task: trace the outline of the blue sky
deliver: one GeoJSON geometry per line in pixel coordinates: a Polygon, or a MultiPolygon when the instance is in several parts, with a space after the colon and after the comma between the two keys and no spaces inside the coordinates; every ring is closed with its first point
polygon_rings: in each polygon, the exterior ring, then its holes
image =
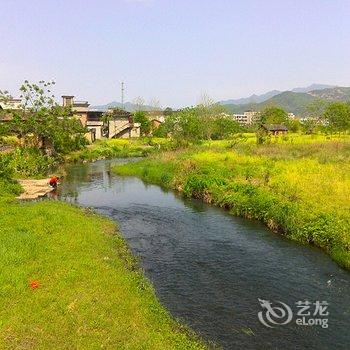
{"type": "Polygon", "coordinates": [[[45,0],[1,0],[0,13],[0,89],[8,89],[14,94],[22,81],[27,78],[33,81],[56,79],[56,95],[72,94],[93,104],[100,104],[120,99],[120,82],[125,80],[127,101],[141,95],[147,101],[155,98],[160,100],[162,106],[177,106],[195,104],[204,92],[216,99],[244,97],[253,93],[262,93],[272,89],[284,90],[313,83],[321,83],[350,86],[350,0],[218,0],[214,1],[204,0],[84,0],[45,0]]]}

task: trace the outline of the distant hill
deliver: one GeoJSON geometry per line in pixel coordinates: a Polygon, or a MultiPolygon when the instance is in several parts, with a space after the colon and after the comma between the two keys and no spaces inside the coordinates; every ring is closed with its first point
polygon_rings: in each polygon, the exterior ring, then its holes
{"type": "MultiPolygon", "coordinates": [[[[284,91],[275,90],[273,90],[266,93],[259,95],[254,94],[249,97],[245,98],[231,99],[218,102],[223,105],[236,104],[234,105],[253,104],[261,103],[273,97],[282,93],[284,91]]],[[[312,84],[312,85],[305,87],[301,87],[295,88],[289,91],[296,92],[306,93],[314,90],[318,90],[332,88],[335,86],[320,84],[312,84]]]]}
{"type": "MultiPolygon", "coordinates": [[[[114,107],[121,108],[122,108],[122,103],[115,101],[109,103],[104,105],[90,106],[90,110],[105,111],[106,111],[110,108],[116,108],[114,107]]],[[[133,112],[137,110],[138,108],[138,106],[137,105],[130,102],[125,102],[124,105],[124,109],[129,112],[133,112]]],[[[152,107],[147,105],[144,105],[143,108],[144,111],[152,110],[152,107]]]]}
{"type": "Polygon", "coordinates": [[[332,87],[334,88],[329,88],[321,90],[317,90],[309,92],[310,95],[319,99],[327,100],[328,101],[332,101],[336,100],[339,101],[349,101],[350,99],[350,87],[332,87]]]}
{"type": "Polygon", "coordinates": [[[333,88],[335,87],[334,85],[316,84],[312,84],[306,87],[301,87],[295,88],[291,90],[292,92],[307,93],[316,90],[321,90],[329,88],[333,88]]]}
{"type": "Polygon", "coordinates": [[[281,93],[282,92],[277,90],[273,90],[261,95],[258,95],[254,94],[249,97],[245,98],[233,99],[228,100],[220,101],[220,104],[225,105],[233,104],[238,105],[256,103],[260,103],[265,101],[272,97],[281,93]]]}
{"type": "MultiPolygon", "coordinates": [[[[333,87],[331,88],[326,88],[319,90],[313,90],[306,92],[300,92],[286,91],[278,94],[260,103],[252,103],[236,105],[237,104],[225,104],[225,106],[231,113],[242,113],[248,110],[260,110],[267,106],[272,105],[280,106],[288,112],[292,112],[297,115],[306,115],[308,105],[313,101],[317,100],[336,101],[350,101],[350,87],[333,87]]],[[[298,88],[294,90],[302,89],[306,88],[298,88]]]]}
{"type": "MultiPolygon", "coordinates": [[[[277,90],[273,90],[261,95],[253,95],[246,98],[232,99],[218,102],[223,105],[232,113],[242,113],[248,110],[260,110],[269,105],[276,105],[282,107],[288,112],[292,112],[298,115],[305,115],[307,111],[307,107],[311,102],[316,100],[337,101],[350,101],[350,87],[340,87],[321,84],[313,84],[306,87],[301,87],[295,88],[290,91],[286,91],[282,92],[277,90]]],[[[120,102],[114,101],[104,105],[91,106],[90,109],[93,110],[105,111],[109,108],[116,107],[121,108],[122,104],[120,102]]],[[[137,110],[137,105],[127,101],[124,105],[124,109],[130,112],[137,110]]],[[[147,111],[152,109],[152,107],[144,104],[143,109],[147,111]]]]}

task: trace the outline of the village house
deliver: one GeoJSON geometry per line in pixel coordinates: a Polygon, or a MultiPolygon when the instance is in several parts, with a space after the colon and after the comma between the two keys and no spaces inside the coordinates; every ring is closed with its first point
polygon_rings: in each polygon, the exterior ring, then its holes
{"type": "Polygon", "coordinates": [[[283,135],[287,133],[288,132],[288,128],[285,125],[281,124],[264,124],[260,127],[268,134],[270,134],[275,136],[279,135],[283,135]]]}
{"type": "Polygon", "coordinates": [[[107,111],[106,115],[108,120],[107,131],[107,138],[127,138],[140,137],[140,123],[134,123],[133,119],[133,115],[131,113],[121,109],[116,108],[112,108],[107,111]]]}
{"type": "Polygon", "coordinates": [[[242,114],[233,114],[233,119],[237,121],[239,124],[244,125],[250,125],[255,121],[257,116],[257,112],[249,110],[250,111],[247,111],[242,114]]]}
{"type": "Polygon", "coordinates": [[[106,117],[104,121],[104,113],[100,111],[89,110],[89,103],[86,101],[75,101],[74,96],[68,95],[63,95],[63,106],[71,107],[75,117],[79,119],[83,126],[85,126],[89,131],[87,137],[90,142],[100,139],[104,137],[109,138],[123,138],[140,137],[140,124],[134,123],[132,114],[123,110],[117,109],[109,109],[106,113],[106,117]]]}
{"type": "MultiPolygon", "coordinates": [[[[83,126],[87,128],[88,131],[85,136],[89,142],[93,142],[104,137],[109,138],[123,138],[140,137],[140,123],[134,123],[132,114],[126,111],[118,109],[111,109],[106,112],[106,118],[104,118],[104,113],[100,111],[89,110],[89,103],[86,101],[76,101],[73,95],[62,95],[62,106],[71,108],[73,112],[73,116],[79,120],[83,126]]],[[[19,110],[23,107],[21,105],[22,99],[12,99],[0,102],[0,110],[19,110]]],[[[0,117],[0,122],[6,122],[11,120],[11,116],[3,113],[0,117]]]]}
{"type": "Polygon", "coordinates": [[[74,96],[68,95],[63,95],[62,97],[63,101],[62,103],[63,107],[70,107],[72,110],[75,117],[80,120],[81,124],[85,127],[87,124],[87,119],[89,108],[89,103],[86,101],[76,101],[74,100],[74,96]]]}
{"type": "Polygon", "coordinates": [[[74,100],[74,96],[70,95],[63,95],[62,98],[62,106],[64,107],[68,107],[72,109],[74,117],[78,119],[85,128],[86,126],[88,130],[88,131],[85,135],[86,139],[90,142],[92,142],[96,139],[95,136],[94,131],[93,131],[87,127],[88,115],[89,109],[89,103],[86,101],[76,101],[74,100]]]}
{"type": "Polygon", "coordinates": [[[149,114],[149,119],[152,125],[153,130],[154,129],[157,129],[159,126],[165,122],[165,116],[161,114],[157,114],[155,115],[151,114],[150,116],[149,114]]]}
{"type": "Polygon", "coordinates": [[[92,141],[98,140],[103,138],[105,135],[104,131],[103,112],[101,111],[88,111],[87,116],[86,128],[92,133],[92,141]]]}
{"type": "MultiPolygon", "coordinates": [[[[5,101],[0,101],[0,111],[3,110],[19,110],[22,108],[21,105],[21,99],[17,99],[13,98],[5,101]]],[[[0,113],[0,122],[9,122],[11,119],[12,118],[10,114],[0,113]]]]}
{"type": "Polygon", "coordinates": [[[14,98],[4,101],[0,101],[0,109],[6,110],[4,109],[11,110],[17,110],[21,109],[21,99],[19,99],[14,98]]]}

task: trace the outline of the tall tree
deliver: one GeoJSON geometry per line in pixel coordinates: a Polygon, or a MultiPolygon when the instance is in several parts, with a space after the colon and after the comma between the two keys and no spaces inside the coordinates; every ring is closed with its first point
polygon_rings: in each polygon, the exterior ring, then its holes
{"type": "Polygon", "coordinates": [[[288,122],[288,116],[287,112],[283,109],[279,107],[273,106],[268,106],[259,113],[259,122],[262,124],[282,124],[286,125],[288,122]]]}
{"type": "Polygon", "coordinates": [[[324,118],[328,123],[329,130],[338,132],[345,131],[350,129],[350,107],[348,103],[340,102],[335,102],[330,104],[329,104],[324,113],[324,118]]]}
{"type": "Polygon", "coordinates": [[[226,110],[225,107],[216,102],[205,93],[201,97],[200,101],[196,108],[197,113],[201,120],[204,125],[202,129],[203,133],[203,139],[211,139],[212,135],[217,131],[217,125],[215,125],[215,120],[220,117],[226,114],[226,110]]]}
{"type": "Polygon", "coordinates": [[[133,117],[134,122],[139,123],[141,124],[140,129],[142,135],[146,135],[150,134],[151,130],[151,122],[147,116],[145,111],[138,111],[134,113],[134,119],[133,117]]]}

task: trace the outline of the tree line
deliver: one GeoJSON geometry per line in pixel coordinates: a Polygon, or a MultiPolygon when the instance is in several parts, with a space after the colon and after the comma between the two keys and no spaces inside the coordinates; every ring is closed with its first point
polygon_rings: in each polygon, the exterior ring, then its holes
{"type": "Polygon", "coordinates": [[[157,128],[152,128],[152,124],[150,120],[150,112],[139,110],[134,113],[134,121],[141,124],[141,133],[144,135],[151,135],[161,137],[171,136],[172,138],[190,141],[211,139],[216,140],[229,138],[233,135],[245,132],[258,132],[263,124],[281,124],[286,126],[290,132],[302,132],[305,134],[311,134],[320,131],[328,134],[346,132],[350,130],[350,104],[345,102],[338,102],[328,103],[324,101],[317,101],[312,103],[309,107],[309,117],[302,120],[295,118],[291,119],[283,108],[276,106],[268,106],[256,113],[255,117],[251,125],[241,125],[229,114],[224,106],[223,106],[208,99],[194,107],[185,108],[175,111],[168,108],[163,111],[166,121],[157,128]]]}

